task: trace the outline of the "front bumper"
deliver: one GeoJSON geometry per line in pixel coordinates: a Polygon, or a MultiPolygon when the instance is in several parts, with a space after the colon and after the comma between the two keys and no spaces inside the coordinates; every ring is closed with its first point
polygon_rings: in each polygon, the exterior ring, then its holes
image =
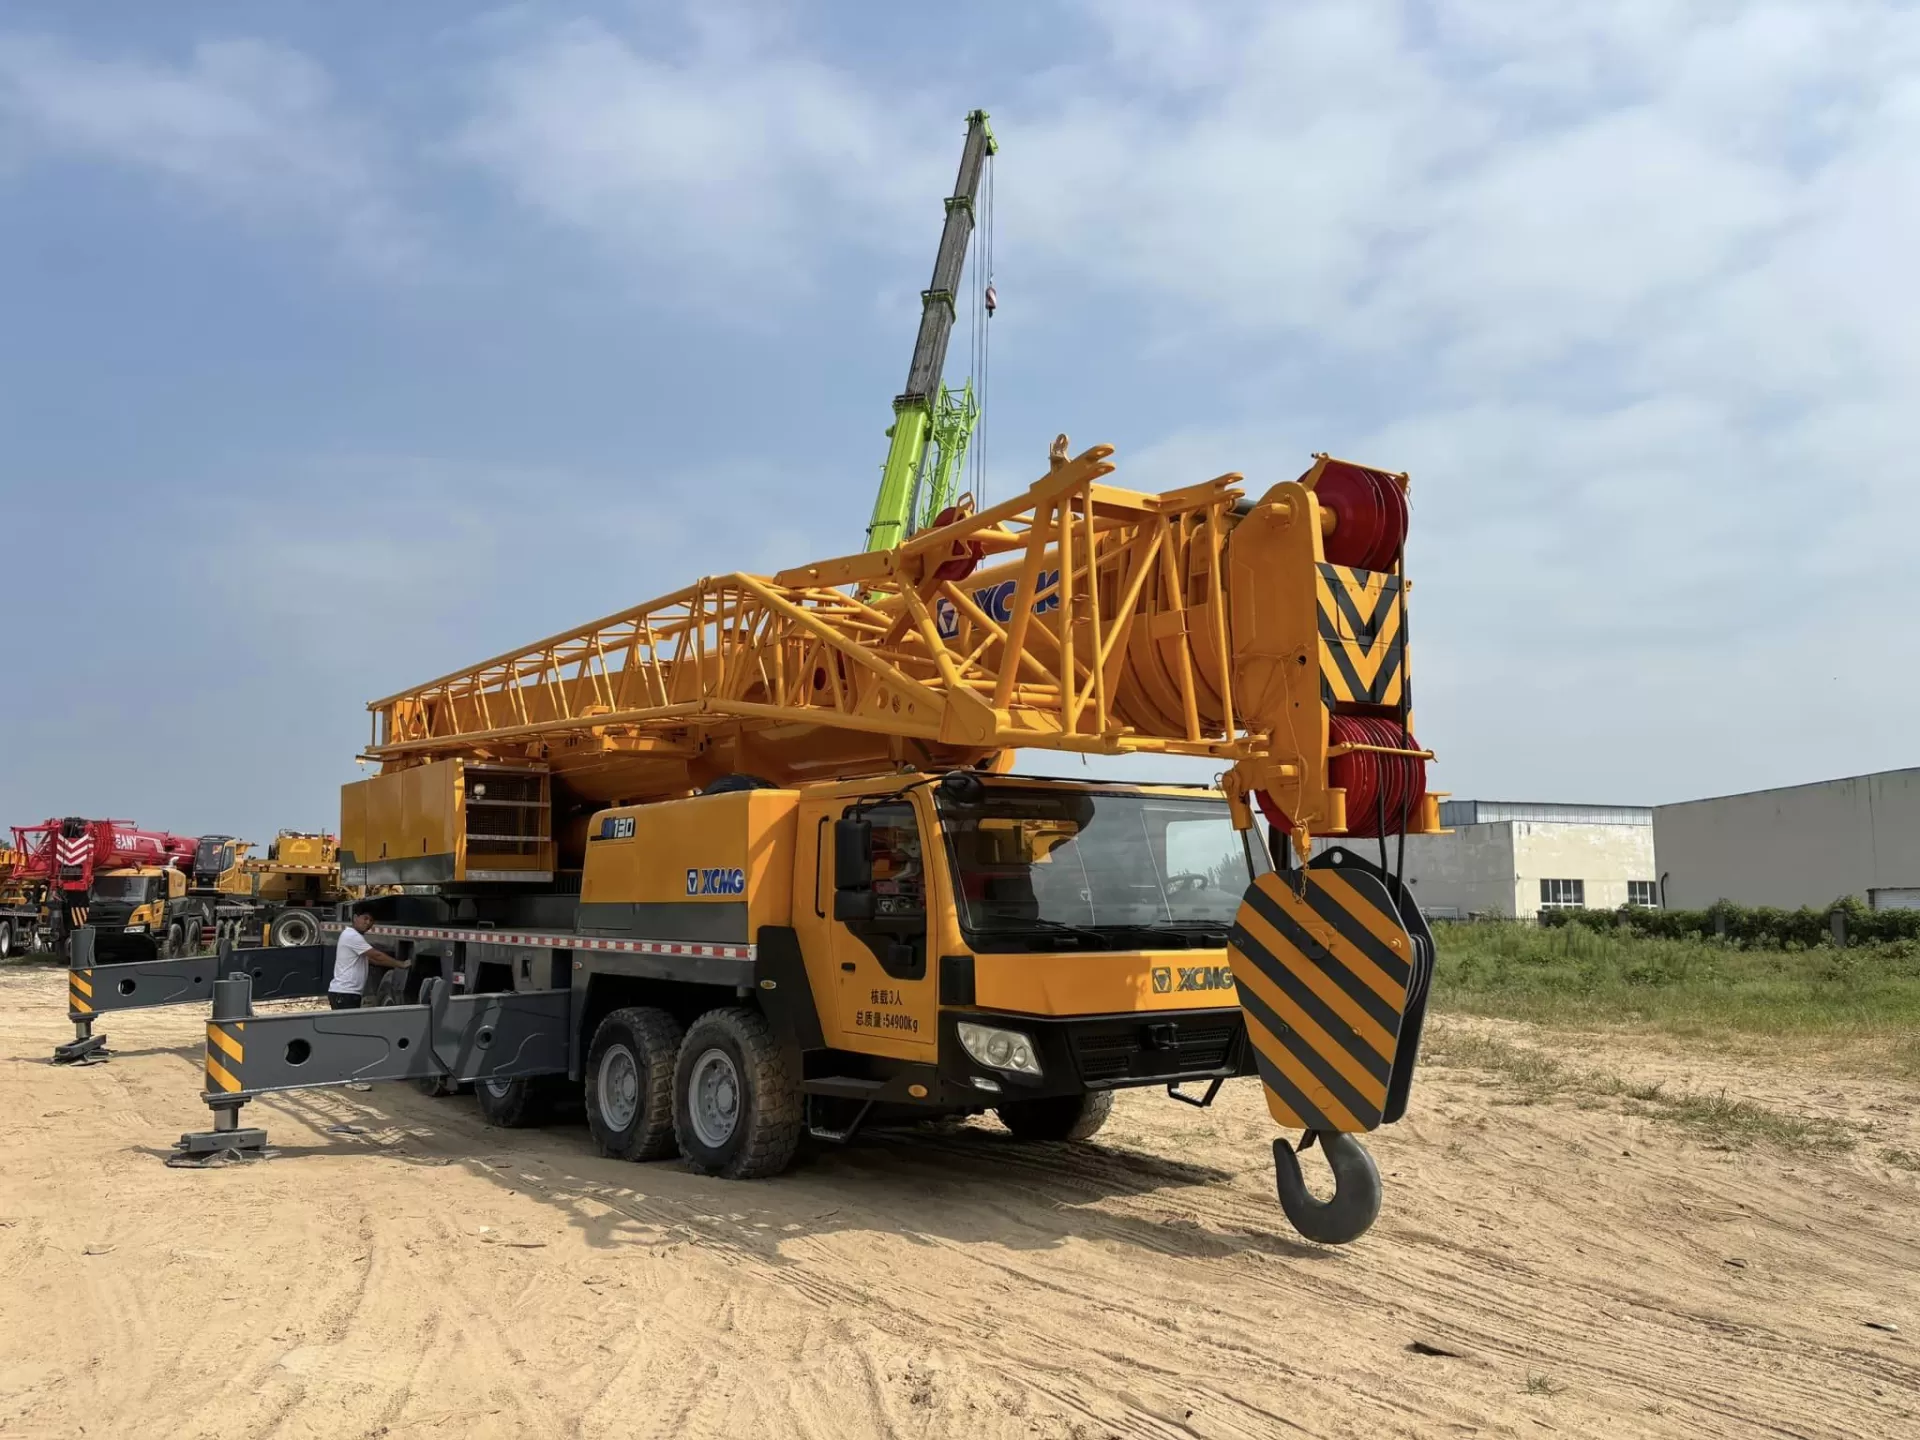
{"type": "Polygon", "coordinates": [[[974,1084],[977,1077],[996,1082],[1000,1094],[1012,1098],[1037,1098],[1096,1090],[1208,1080],[1254,1074],[1255,1070],[1241,1009],[1230,1007],[1063,1018],[985,1011],[942,1011],[939,1040],[939,1068],[942,1081],[959,1091],[979,1096],[996,1093],[974,1084]],[[1038,1077],[999,1070],[976,1063],[960,1042],[956,1028],[962,1021],[1019,1031],[1030,1037],[1042,1072],[1038,1077]]]}

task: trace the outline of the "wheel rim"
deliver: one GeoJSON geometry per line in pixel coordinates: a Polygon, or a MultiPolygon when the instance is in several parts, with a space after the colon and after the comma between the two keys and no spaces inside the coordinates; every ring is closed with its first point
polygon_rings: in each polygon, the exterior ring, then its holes
{"type": "Polygon", "coordinates": [[[596,1078],[596,1089],[599,1110],[611,1129],[623,1133],[634,1125],[639,1109],[640,1079],[638,1064],[631,1050],[624,1045],[614,1045],[603,1054],[596,1078]]]}
{"type": "Polygon", "coordinates": [[[698,1057],[690,1073],[688,1101],[690,1123],[701,1143],[716,1150],[731,1140],[738,1123],[742,1089],[738,1072],[730,1056],[716,1048],[707,1050],[698,1057]]]}
{"type": "Polygon", "coordinates": [[[514,1082],[509,1080],[490,1079],[482,1082],[487,1092],[496,1100],[502,1100],[506,1099],[514,1082]]]}

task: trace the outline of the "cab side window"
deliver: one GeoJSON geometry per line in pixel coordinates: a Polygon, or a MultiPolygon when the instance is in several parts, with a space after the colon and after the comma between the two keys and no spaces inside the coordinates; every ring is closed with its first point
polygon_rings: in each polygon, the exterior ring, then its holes
{"type": "Polygon", "coordinates": [[[916,816],[909,805],[887,805],[866,812],[872,827],[871,857],[873,864],[875,908],[878,915],[898,917],[923,916],[926,908],[924,860],[916,816]]]}
{"type": "Polygon", "coordinates": [[[917,818],[909,803],[880,805],[863,813],[871,826],[870,856],[873,872],[874,918],[847,924],[851,934],[870,951],[888,976],[903,980],[919,980],[926,974],[926,863],[917,818]]]}

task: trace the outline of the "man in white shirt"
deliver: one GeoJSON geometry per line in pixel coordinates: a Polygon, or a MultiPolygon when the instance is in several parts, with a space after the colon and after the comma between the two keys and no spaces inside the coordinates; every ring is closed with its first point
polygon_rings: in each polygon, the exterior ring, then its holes
{"type": "Polygon", "coordinates": [[[405,968],[407,964],[375,948],[365,937],[374,928],[375,918],[372,911],[363,909],[354,912],[351,925],[342,931],[336,947],[335,965],[328,992],[329,1007],[334,1010],[361,1008],[370,963],[385,968],[405,968]]]}

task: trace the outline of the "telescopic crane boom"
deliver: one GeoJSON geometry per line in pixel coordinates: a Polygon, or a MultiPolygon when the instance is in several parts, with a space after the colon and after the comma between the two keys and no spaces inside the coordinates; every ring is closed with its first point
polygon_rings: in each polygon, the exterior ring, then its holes
{"type": "Polygon", "coordinates": [[[968,127],[954,192],[946,201],[946,219],[929,287],[922,293],[923,311],[905,387],[895,399],[891,442],[867,536],[868,551],[889,550],[906,539],[911,531],[914,488],[932,439],[940,440],[940,473],[951,474],[959,451],[964,449],[977,409],[970,384],[959,397],[946,392],[942,377],[968,245],[975,226],[977,197],[986,160],[998,150],[985,111],[977,110],[967,116],[968,127]]]}

